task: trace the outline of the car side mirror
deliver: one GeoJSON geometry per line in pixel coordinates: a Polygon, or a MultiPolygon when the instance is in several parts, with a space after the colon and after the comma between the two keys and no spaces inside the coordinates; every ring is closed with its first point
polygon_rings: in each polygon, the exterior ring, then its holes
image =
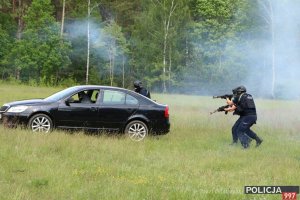
{"type": "Polygon", "coordinates": [[[74,99],[71,97],[69,98],[65,101],[65,103],[68,107],[69,106],[71,105],[69,104],[74,102],[74,99]]]}

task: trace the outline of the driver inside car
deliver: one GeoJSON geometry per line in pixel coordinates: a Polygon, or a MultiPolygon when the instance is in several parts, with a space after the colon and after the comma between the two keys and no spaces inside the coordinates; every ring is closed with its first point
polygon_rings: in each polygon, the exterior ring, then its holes
{"type": "Polygon", "coordinates": [[[78,93],[79,102],[82,103],[91,103],[91,101],[88,95],[83,91],[82,91],[78,93]]]}

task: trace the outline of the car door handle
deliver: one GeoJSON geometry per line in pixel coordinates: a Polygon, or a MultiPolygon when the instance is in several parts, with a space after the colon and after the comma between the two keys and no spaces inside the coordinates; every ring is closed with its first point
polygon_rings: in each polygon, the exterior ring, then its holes
{"type": "Polygon", "coordinates": [[[93,111],[97,111],[97,108],[95,107],[91,107],[90,110],[93,111]]]}

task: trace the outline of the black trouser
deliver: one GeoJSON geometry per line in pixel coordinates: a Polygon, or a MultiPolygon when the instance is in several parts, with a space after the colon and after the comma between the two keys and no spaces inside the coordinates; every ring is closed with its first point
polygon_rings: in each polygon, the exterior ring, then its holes
{"type": "Polygon", "coordinates": [[[256,134],[250,128],[252,125],[256,123],[257,117],[256,115],[249,115],[247,116],[240,116],[240,117],[235,123],[232,128],[232,132],[233,142],[237,142],[238,140],[239,139],[244,148],[247,148],[249,145],[250,140],[249,137],[256,140],[258,138],[256,134]]]}

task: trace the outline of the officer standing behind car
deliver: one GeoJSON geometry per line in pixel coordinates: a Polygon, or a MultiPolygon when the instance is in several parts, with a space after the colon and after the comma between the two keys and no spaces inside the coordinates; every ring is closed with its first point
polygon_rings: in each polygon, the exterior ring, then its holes
{"type": "Polygon", "coordinates": [[[256,109],[254,101],[252,95],[246,93],[246,89],[244,86],[240,86],[232,90],[233,92],[234,98],[231,100],[227,98],[227,100],[226,98],[227,103],[230,107],[225,109],[225,111],[229,111],[230,112],[234,111],[234,114],[236,114],[240,116],[238,120],[235,123],[232,128],[233,139],[233,143],[237,143],[237,139],[239,139],[241,143],[244,148],[248,148],[249,146],[250,141],[249,137],[256,140],[256,147],[257,147],[262,143],[262,139],[259,138],[256,133],[251,130],[250,127],[254,124],[256,123],[257,119],[256,109]]]}
{"type": "Polygon", "coordinates": [[[134,82],[134,86],[135,90],[134,91],[140,94],[149,98],[150,100],[151,96],[150,98],[150,93],[147,89],[143,87],[142,82],[138,80],[137,80],[135,81],[134,82]]]}

